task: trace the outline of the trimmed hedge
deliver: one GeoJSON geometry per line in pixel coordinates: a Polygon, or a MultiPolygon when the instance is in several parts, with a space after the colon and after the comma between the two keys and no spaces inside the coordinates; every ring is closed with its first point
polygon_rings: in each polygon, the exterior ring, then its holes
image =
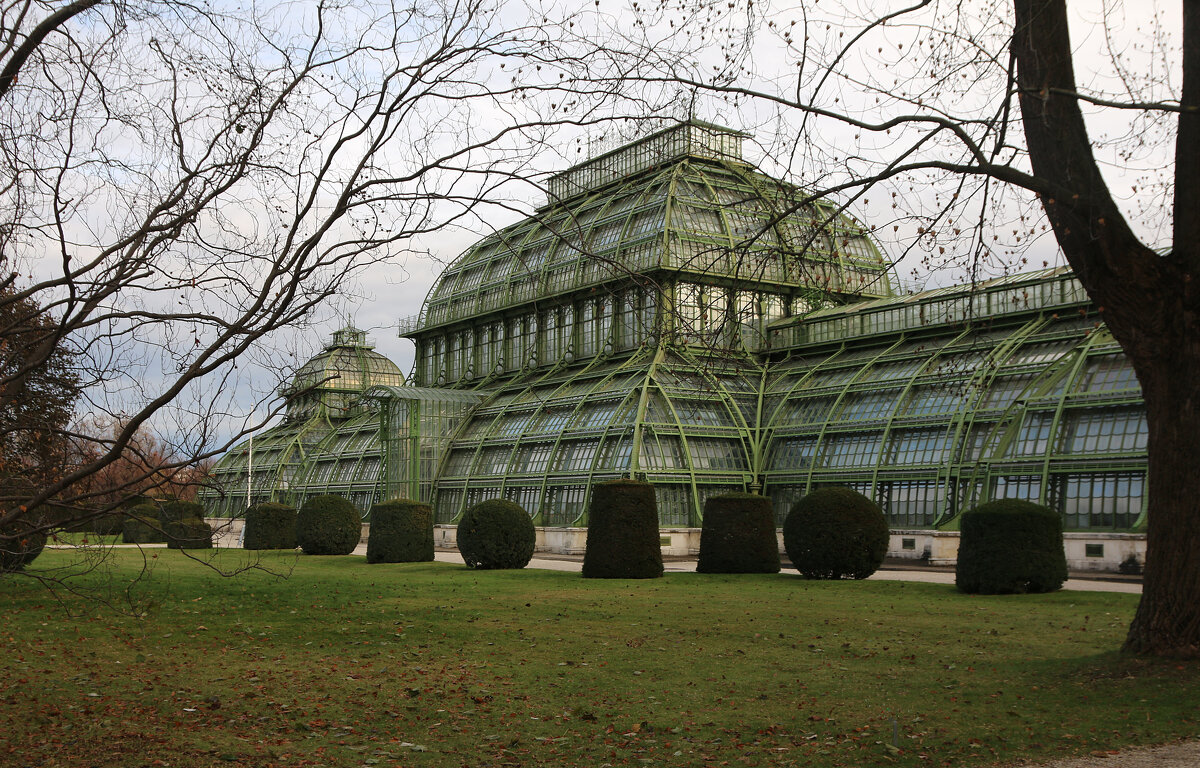
{"type": "Polygon", "coordinates": [[[243,547],[248,550],[284,550],[295,549],[297,545],[297,510],[293,507],[278,502],[263,502],[249,507],[245,513],[243,547]]]}
{"type": "Polygon", "coordinates": [[[886,556],[889,540],[889,531],[883,511],[869,498],[848,488],[834,486],[816,490],[794,503],[784,523],[783,532],[785,549],[791,562],[801,574],[810,579],[864,579],[876,571],[886,556]]]}
{"type": "Polygon", "coordinates": [[[956,585],[961,591],[973,594],[1041,593],[1058,590],[1068,577],[1067,566],[1063,545],[1061,517],[1047,507],[1022,500],[1004,499],[986,503],[964,513],[960,522],[960,541],[956,569],[956,585]]]}
{"type": "Polygon", "coordinates": [[[398,498],[374,504],[370,512],[370,529],[366,555],[368,563],[428,562],[434,560],[433,512],[430,505],[411,500],[398,498]]]}
{"type": "Polygon", "coordinates": [[[746,493],[732,493],[711,497],[705,502],[697,571],[701,573],[778,573],[781,567],[772,502],[768,497],[746,493]]]}
{"type": "Polygon", "coordinates": [[[589,510],[587,538],[582,571],[583,578],[655,578],[663,576],[663,568],[656,501],[653,486],[645,482],[630,480],[613,480],[594,484],[589,510]]]}
{"type": "Polygon", "coordinates": [[[91,532],[102,536],[117,535],[121,535],[123,531],[123,526],[126,519],[127,512],[124,510],[106,513],[97,516],[88,521],[87,527],[91,532]]]}
{"type": "Polygon", "coordinates": [[[523,569],[532,558],[536,539],[535,529],[529,514],[516,503],[503,499],[489,499],[474,505],[464,513],[457,526],[457,546],[467,566],[476,569],[523,569]]]}
{"type": "Polygon", "coordinates": [[[128,509],[122,531],[122,542],[127,543],[144,544],[165,542],[166,538],[162,532],[161,525],[157,523],[159,510],[157,505],[151,502],[147,502],[128,509]]]}
{"type": "Polygon", "coordinates": [[[361,518],[357,509],[350,501],[335,495],[319,495],[308,498],[297,512],[296,527],[296,543],[308,555],[345,555],[353,552],[361,539],[361,518]]]}
{"type": "Polygon", "coordinates": [[[21,570],[39,556],[43,550],[47,540],[47,536],[44,530],[28,521],[14,521],[0,533],[0,573],[8,573],[21,570]]]}
{"type": "Polygon", "coordinates": [[[167,547],[171,549],[209,549],[213,547],[213,532],[211,526],[202,519],[189,518],[173,521],[164,524],[163,529],[166,539],[167,547]]]}
{"type": "Polygon", "coordinates": [[[165,526],[170,523],[188,520],[204,520],[203,508],[199,503],[173,500],[162,504],[159,508],[158,516],[161,523],[165,526]]]}

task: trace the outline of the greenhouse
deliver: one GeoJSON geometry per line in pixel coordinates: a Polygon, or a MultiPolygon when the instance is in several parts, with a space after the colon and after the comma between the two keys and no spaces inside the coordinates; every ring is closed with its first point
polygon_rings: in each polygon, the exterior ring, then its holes
{"type": "Polygon", "coordinates": [[[405,380],[397,365],[374,351],[363,331],[348,326],[334,333],[331,343],[301,367],[279,393],[286,403],[280,422],[228,451],[213,468],[211,486],[201,491],[200,500],[212,517],[236,517],[252,504],[267,501],[288,501],[315,493],[339,493],[365,508],[380,495],[382,480],[382,456],[380,448],[378,408],[361,396],[373,386],[402,386],[405,380]]]}
{"type": "Polygon", "coordinates": [[[1130,367],[1070,271],[1060,268],[905,296],[894,288],[885,257],[867,228],[831,202],[808,199],[803,190],[763,175],[740,157],[745,134],[691,120],[568,169],[548,182],[548,202],[532,216],[481,240],[449,265],[433,286],[419,316],[401,321],[401,335],[414,341],[416,362],[409,384],[370,349],[361,333],[348,328],[296,375],[284,421],[231,451],[218,465],[206,501],[214,515],[237,515],[249,500],[272,498],[298,503],[308,494],[335,492],[353,499],[365,515],[374,500],[401,495],[432,502],[438,522],[451,526],[471,503],[500,496],[517,502],[545,529],[586,527],[589,489],[598,480],[633,476],[654,484],[663,529],[697,528],[707,496],[737,489],[771,495],[781,521],[793,501],[821,484],[849,485],[878,500],[896,530],[953,528],[959,511],[983,500],[1010,496],[1041,501],[1062,512],[1068,530],[1134,531],[1143,526],[1146,426],[1140,391],[1130,367]]]}

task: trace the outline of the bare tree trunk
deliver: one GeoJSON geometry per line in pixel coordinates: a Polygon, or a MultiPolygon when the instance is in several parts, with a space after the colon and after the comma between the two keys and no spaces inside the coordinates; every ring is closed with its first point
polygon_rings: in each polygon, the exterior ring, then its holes
{"type": "Polygon", "coordinates": [[[1167,656],[1200,657],[1200,545],[1200,473],[1194,460],[1200,453],[1200,395],[1195,384],[1200,378],[1200,339],[1194,334],[1195,323],[1184,323],[1174,355],[1160,357],[1156,366],[1139,365],[1149,425],[1149,523],[1143,595],[1123,648],[1128,652],[1167,656]]]}
{"type": "MultiPolygon", "coordinates": [[[[1049,182],[1054,192],[1040,198],[1061,248],[1118,341],[1130,357],[1143,388],[1149,429],[1148,536],[1144,593],[1124,648],[1132,653],[1200,657],[1200,473],[1194,463],[1200,450],[1200,317],[1195,292],[1200,276],[1193,257],[1198,226],[1195,211],[1178,208],[1179,199],[1190,199],[1197,180],[1191,169],[1200,150],[1190,138],[1198,116],[1183,109],[1177,152],[1175,249],[1160,256],[1137,240],[1108,191],[1095,161],[1077,98],[1064,0],[1014,0],[1016,19],[1013,44],[1023,122],[1034,175],[1049,182]]],[[[1197,101],[1189,95],[1200,69],[1196,62],[1197,39],[1185,33],[1185,68],[1184,105],[1197,101]]],[[[1200,14],[1195,3],[1185,3],[1185,29],[1195,27],[1200,14]]]]}

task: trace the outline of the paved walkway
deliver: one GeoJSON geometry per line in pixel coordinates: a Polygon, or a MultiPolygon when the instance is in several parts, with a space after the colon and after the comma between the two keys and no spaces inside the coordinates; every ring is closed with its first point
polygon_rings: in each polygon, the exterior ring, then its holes
{"type": "MultiPolygon", "coordinates": [[[[952,569],[925,569],[912,567],[890,568],[886,566],[869,578],[876,580],[882,580],[953,584],[956,577],[952,569]]],[[[1141,582],[1125,579],[1081,578],[1077,575],[1065,583],[1063,588],[1068,590],[1121,592],[1141,594],[1141,582]]],[[[560,556],[540,557],[536,554],[527,567],[548,570],[579,572],[582,566],[582,556],[560,556]]],[[[697,563],[695,559],[671,559],[663,563],[666,572],[695,572],[697,563]]],[[[462,564],[463,560],[456,550],[440,550],[435,553],[436,561],[462,564]]],[[[354,553],[365,555],[365,544],[354,553]]],[[[783,573],[797,573],[794,569],[784,568],[783,573]]]]}
{"type": "MultiPolygon", "coordinates": [[[[1118,592],[1140,594],[1143,589],[1139,579],[1106,574],[1089,575],[1076,573],[1063,586],[1065,590],[1118,592]]],[[[952,568],[926,568],[919,566],[899,566],[886,564],[869,579],[949,584],[953,584],[956,577],[952,568]]],[[[582,567],[582,555],[552,555],[543,553],[535,555],[527,567],[538,569],[571,572],[579,572],[582,567]]],[[[665,572],[695,572],[697,563],[695,559],[671,557],[664,562],[665,572]]],[[[463,560],[457,550],[438,549],[435,554],[435,559],[440,562],[463,564],[463,560]]],[[[233,537],[218,536],[215,541],[217,546],[237,546],[233,537]]],[[[362,542],[352,554],[366,556],[366,544],[362,542]]],[[[784,568],[783,573],[797,573],[794,569],[784,568]]]]}

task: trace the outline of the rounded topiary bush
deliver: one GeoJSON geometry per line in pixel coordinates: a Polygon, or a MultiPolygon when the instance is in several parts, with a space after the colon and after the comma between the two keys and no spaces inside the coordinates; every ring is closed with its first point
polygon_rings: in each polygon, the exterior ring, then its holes
{"type": "Polygon", "coordinates": [[[288,505],[275,502],[263,502],[249,507],[245,513],[243,547],[248,550],[282,550],[295,549],[297,545],[297,509],[288,505]]]}
{"type": "Polygon", "coordinates": [[[48,536],[43,528],[29,521],[16,521],[0,530],[0,573],[8,573],[21,570],[39,556],[43,550],[48,536]]]}
{"type": "Polygon", "coordinates": [[[844,487],[829,487],[816,490],[794,503],[784,523],[783,532],[785,550],[794,567],[805,577],[815,579],[863,579],[875,572],[886,557],[889,540],[889,530],[882,509],[866,496],[844,487]]]}
{"type": "Polygon", "coordinates": [[[963,514],[960,523],[960,540],[956,570],[956,585],[962,591],[975,594],[1039,593],[1058,590],[1068,577],[1060,515],[1046,507],[1023,500],[1003,499],[983,504],[963,514]]]}
{"type": "Polygon", "coordinates": [[[653,486],[648,483],[631,480],[613,480],[594,484],[589,510],[586,546],[582,574],[584,578],[656,578],[662,576],[663,569],[656,500],[653,486]]]}
{"type": "Polygon", "coordinates": [[[370,512],[370,528],[366,555],[368,563],[428,562],[434,559],[433,513],[430,505],[407,499],[394,499],[373,505],[370,512]]]}
{"type": "Polygon", "coordinates": [[[705,502],[697,571],[701,573],[776,573],[780,571],[780,558],[772,504],[770,499],[761,495],[745,493],[732,493],[711,497],[705,502]]]}
{"type": "Polygon", "coordinates": [[[479,569],[515,569],[524,568],[532,557],[535,545],[536,533],[531,519],[526,511],[516,503],[502,499],[492,499],[475,504],[464,513],[457,526],[457,545],[467,567],[479,569]]]}
{"type": "Polygon", "coordinates": [[[147,544],[152,543],[161,543],[166,541],[161,525],[158,521],[158,506],[153,503],[145,503],[129,508],[123,524],[122,535],[123,543],[147,544]]]}
{"type": "Polygon", "coordinates": [[[334,495],[321,495],[308,498],[297,512],[296,525],[296,543],[308,555],[345,555],[353,552],[361,539],[361,517],[353,504],[344,498],[334,495]]]}
{"type": "Polygon", "coordinates": [[[202,519],[192,518],[187,518],[169,522],[162,525],[168,549],[209,549],[213,547],[213,532],[211,526],[202,519]]]}

